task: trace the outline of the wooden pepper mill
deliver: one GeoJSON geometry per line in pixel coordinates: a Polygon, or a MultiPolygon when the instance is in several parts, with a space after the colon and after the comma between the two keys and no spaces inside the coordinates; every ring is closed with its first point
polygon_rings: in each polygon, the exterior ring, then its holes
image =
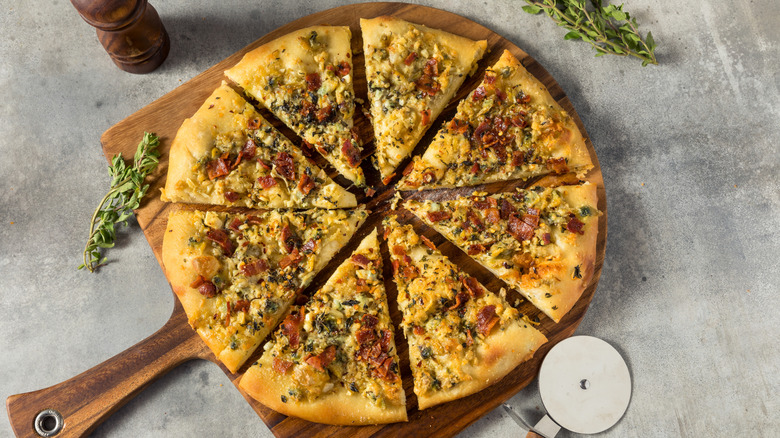
{"type": "Polygon", "coordinates": [[[98,38],[114,62],[120,69],[132,73],[142,74],[151,72],[163,63],[169,52],[170,40],[156,10],[144,0],[70,0],[84,21],[96,28],[98,38]]]}

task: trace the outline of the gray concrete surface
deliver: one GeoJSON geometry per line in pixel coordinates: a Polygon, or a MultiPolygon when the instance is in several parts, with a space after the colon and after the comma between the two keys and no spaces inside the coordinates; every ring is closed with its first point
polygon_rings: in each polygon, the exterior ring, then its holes
{"type": "MultiPolygon", "coordinates": [[[[626,7],[656,39],[661,66],[642,68],[635,60],[613,57],[595,58],[587,45],[563,41],[564,31],[545,18],[520,12],[521,0],[498,0],[481,2],[432,1],[424,3],[462,14],[500,33],[534,56],[560,83],[581,115],[601,160],[609,203],[609,233],[606,259],[598,292],[578,333],[598,336],[614,344],[628,361],[633,378],[633,398],[624,419],[602,436],[622,437],[780,436],[780,308],[778,304],[780,237],[780,4],[776,0],[687,2],[655,0],[626,0],[626,7]]],[[[0,342],[0,397],[30,391],[61,382],[115,355],[154,332],[168,318],[173,302],[168,286],[140,230],[133,224],[120,232],[119,245],[108,253],[111,263],[96,275],[77,271],[90,214],[109,184],[98,138],[104,130],[265,33],[289,21],[343,2],[302,2],[171,0],[154,2],[173,40],[169,60],[157,71],[144,77],[123,73],[112,65],[90,28],[66,0],[0,0],[0,342]]],[[[94,432],[94,437],[271,435],[216,365],[197,361],[181,366],[146,389],[94,432]]],[[[525,435],[500,407],[464,431],[461,435],[487,438],[525,435]]],[[[513,405],[533,412],[537,404],[533,385],[512,399],[513,405]]],[[[0,415],[0,437],[12,434],[6,415],[0,415]]]]}

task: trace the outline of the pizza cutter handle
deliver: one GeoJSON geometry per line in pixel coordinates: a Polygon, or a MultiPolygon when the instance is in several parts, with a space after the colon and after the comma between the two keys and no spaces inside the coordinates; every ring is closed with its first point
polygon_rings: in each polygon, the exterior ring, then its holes
{"type": "Polygon", "coordinates": [[[151,336],[110,359],[62,383],[37,391],[9,396],[6,403],[10,422],[16,437],[62,437],[85,436],[104,420],[136,395],[146,386],[178,365],[191,359],[208,357],[208,349],[189,325],[179,302],[175,300],[176,306],[171,317],[163,327],[151,336]]]}

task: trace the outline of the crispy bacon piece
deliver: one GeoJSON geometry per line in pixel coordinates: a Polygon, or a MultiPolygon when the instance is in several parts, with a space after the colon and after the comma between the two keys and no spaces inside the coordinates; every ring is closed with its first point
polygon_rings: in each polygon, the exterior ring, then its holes
{"type": "Polygon", "coordinates": [[[519,218],[515,213],[508,219],[508,232],[520,242],[531,239],[534,234],[534,227],[533,227],[519,218]]]}
{"type": "Polygon", "coordinates": [[[413,328],[413,333],[418,336],[421,336],[425,334],[425,330],[423,327],[415,325],[413,328]]]}
{"type": "Polygon", "coordinates": [[[411,52],[404,60],[404,64],[408,66],[409,65],[411,65],[414,60],[418,57],[418,54],[415,52],[411,52]]]}
{"type": "Polygon", "coordinates": [[[482,289],[479,285],[478,281],[473,277],[467,276],[462,278],[462,282],[464,286],[469,292],[473,296],[477,298],[481,297],[483,293],[482,289]]]}
{"type": "Polygon", "coordinates": [[[306,358],[305,362],[316,369],[320,371],[325,371],[325,368],[335,359],[336,355],[336,347],[333,345],[329,345],[323,352],[316,356],[311,355],[306,358]]]}
{"type": "Polygon", "coordinates": [[[484,306],[478,313],[477,316],[477,328],[479,332],[485,336],[489,334],[494,326],[498,323],[500,319],[496,313],[494,305],[484,306]]]}
{"type": "Polygon", "coordinates": [[[272,165],[264,160],[260,159],[258,159],[257,162],[266,170],[270,170],[273,168],[272,165]]]}
{"type": "Polygon", "coordinates": [[[248,277],[250,277],[266,271],[269,269],[269,265],[265,259],[258,259],[248,263],[242,265],[241,269],[242,273],[248,277]]]}
{"type": "Polygon", "coordinates": [[[268,189],[278,184],[275,178],[271,176],[265,176],[263,177],[258,178],[258,182],[263,189],[268,189]]]}
{"type": "Polygon", "coordinates": [[[344,155],[346,159],[348,164],[352,167],[357,167],[361,160],[360,151],[355,147],[350,139],[344,140],[341,150],[342,154],[344,155]]]}
{"type": "Polygon", "coordinates": [[[305,173],[303,173],[299,181],[298,186],[298,190],[302,192],[304,195],[308,195],[315,186],[315,181],[305,173]]]}
{"type": "Polygon", "coordinates": [[[286,224],[281,231],[281,240],[285,248],[288,253],[292,253],[296,249],[300,247],[301,243],[300,239],[295,232],[292,231],[290,227],[286,224]]]}
{"type": "Polygon", "coordinates": [[[522,96],[517,98],[517,101],[521,103],[529,103],[531,99],[531,96],[523,93],[523,95],[522,96]]]}
{"type": "Polygon", "coordinates": [[[421,120],[422,124],[427,126],[430,122],[431,111],[429,109],[425,109],[421,111],[421,120]]]}
{"type": "Polygon", "coordinates": [[[513,116],[510,120],[511,124],[518,127],[522,129],[526,127],[528,124],[525,118],[527,114],[526,112],[522,111],[519,112],[519,113],[513,116]]]}
{"type": "Polygon", "coordinates": [[[387,381],[391,381],[395,380],[395,374],[390,371],[390,367],[391,367],[393,363],[393,359],[391,357],[387,357],[380,366],[375,369],[376,373],[381,378],[387,381]]]}
{"type": "Polygon", "coordinates": [[[260,127],[260,121],[258,118],[254,118],[247,121],[247,128],[253,130],[254,130],[260,127]]]}
{"type": "Polygon", "coordinates": [[[479,173],[480,169],[480,164],[476,162],[472,165],[472,166],[470,170],[471,173],[475,175],[479,173]]]}
{"type": "Polygon", "coordinates": [[[434,96],[441,88],[441,85],[437,82],[433,76],[425,73],[415,82],[416,87],[422,92],[430,96],[434,96]]]}
{"type": "Polygon", "coordinates": [[[290,313],[280,325],[282,334],[288,338],[290,347],[296,349],[299,344],[299,331],[304,321],[303,311],[301,310],[295,313],[290,313]]]}
{"type": "Polygon", "coordinates": [[[371,264],[371,260],[366,257],[365,255],[361,254],[355,254],[351,256],[351,261],[355,264],[362,267],[362,268],[366,268],[371,264]]]}
{"type": "Polygon", "coordinates": [[[499,222],[500,220],[500,213],[498,209],[496,208],[488,208],[485,214],[485,221],[491,224],[495,224],[499,222]]]}
{"type": "Polygon", "coordinates": [[[291,155],[285,152],[280,152],[274,160],[274,165],[278,174],[290,181],[295,181],[296,177],[295,172],[295,167],[293,159],[291,155]]]}
{"type": "Polygon", "coordinates": [[[447,310],[453,310],[457,309],[467,302],[470,298],[468,294],[464,292],[458,292],[455,299],[455,303],[446,309],[447,310]]]}
{"type": "Polygon", "coordinates": [[[579,220],[572,213],[569,220],[566,225],[566,229],[570,232],[580,234],[585,234],[583,228],[585,224],[579,220]]]}
{"type": "Polygon", "coordinates": [[[438,76],[438,60],[434,58],[431,58],[427,60],[423,70],[424,74],[431,76],[438,76]]]}
{"type": "Polygon", "coordinates": [[[491,74],[485,74],[484,81],[486,84],[491,85],[495,82],[496,78],[496,76],[491,74]]]}
{"type": "Polygon", "coordinates": [[[454,118],[447,126],[447,128],[450,132],[459,134],[463,134],[467,132],[470,124],[466,121],[460,119],[454,118]]]}
{"type": "Polygon", "coordinates": [[[434,222],[438,222],[444,220],[446,220],[452,218],[452,214],[450,212],[444,211],[432,211],[427,213],[427,217],[429,221],[434,222]]]}
{"type": "Polygon", "coordinates": [[[472,228],[476,231],[480,231],[483,230],[484,226],[478,215],[476,214],[474,210],[469,209],[466,214],[466,222],[463,227],[468,226],[472,228]]]}
{"type": "Polygon", "coordinates": [[[362,327],[356,333],[356,339],[360,347],[369,346],[377,339],[374,330],[370,328],[362,327]]]}
{"type": "Polygon", "coordinates": [[[333,109],[331,105],[325,105],[327,106],[321,108],[316,111],[315,116],[318,121],[321,122],[328,120],[332,115],[333,113],[333,109]]]}
{"type": "Polygon", "coordinates": [[[232,255],[235,249],[235,245],[230,239],[228,234],[224,230],[218,229],[207,231],[206,237],[210,240],[218,244],[223,250],[225,254],[229,256],[232,255]]]}
{"type": "Polygon", "coordinates": [[[475,255],[480,254],[486,251],[487,248],[482,244],[473,244],[468,247],[467,252],[468,255],[475,255]]]}
{"type": "Polygon", "coordinates": [[[485,98],[487,93],[484,87],[485,86],[479,86],[474,90],[473,95],[473,99],[477,100],[477,101],[481,100],[485,98]]]}
{"type": "Polygon", "coordinates": [[[436,247],[434,243],[426,237],[424,235],[420,235],[420,237],[424,244],[432,250],[436,250],[436,247]]]}
{"type": "Polygon", "coordinates": [[[312,238],[304,244],[301,248],[301,252],[306,253],[306,254],[313,253],[316,249],[318,245],[318,241],[312,238]]]}
{"type": "Polygon", "coordinates": [[[542,240],[545,245],[550,244],[551,242],[551,237],[550,233],[544,233],[542,237],[542,240]]]}
{"type": "Polygon", "coordinates": [[[512,160],[511,164],[515,167],[519,167],[526,163],[526,154],[520,151],[514,151],[512,155],[512,160]]]}
{"type": "Polygon", "coordinates": [[[410,281],[419,276],[419,271],[416,266],[410,265],[406,265],[401,267],[400,268],[400,274],[406,281],[410,281]]]}
{"type": "Polygon", "coordinates": [[[249,215],[246,220],[246,223],[249,224],[259,225],[263,224],[263,222],[261,218],[257,216],[251,215],[249,215]]]}
{"type": "Polygon", "coordinates": [[[273,369],[281,374],[286,374],[289,369],[293,366],[293,362],[277,358],[273,358],[273,369]]]}
{"type": "Polygon", "coordinates": [[[431,184],[432,183],[436,180],[436,177],[433,171],[427,171],[429,172],[425,172],[422,176],[422,179],[423,183],[427,184],[431,184]]]}
{"type": "Polygon", "coordinates": [[[280,269],[284,269],[289,266],[296,265],[305,258],[301,255],[300,255],[297,249],[294,249],[292,253],[285,256],[281,259],[278,265],[280,269]]]}
{"type": "Polygon", "coordinates": [[[508,201],[506,199],[502,199],[500,203],[500,217],[503,221],[507,219],[516,212],[516,208],[508,201]]]}
{"type": "Polygon", "coordinates": [[[496,200],[491,197],[487,197],[483,199],[475,196],[470,199],[472,199],[472,205],[476,208],[480,210],[485,210],[491,207],[495,207],[498,205],[496,200]]]}
{"type": "Polygon", "coordinates": [[[230,172],[230,167],[226,158],[221,157],[214,160],[209,161],[207,165],[207,173],[210,180],[212,180],[226,175],[230,172]]]}
{"type": "Polygon", "coordinates": [[[241,150],[239,154],[239,162],[242,157],[248,160],[255,158],[257,146],[252,138],[249,138],[245,143],[241,150]]]}
{"type": "Polygon", "coordinates": [[[306,83],[308,91],[315,91],[319,89],[321,85],[321,79],[319,73],[310,73],[305,76],[306,83]]]}
{"type": "Polygon", "coordinates": [[[349,62],[345,61],[343,61],[338,64],[337,74],[341,77],[348,75],[350,73],[351,69],[349,62]]]}
{"type": "Polygon", "coordinates": [[[249,310],[250,302],[250,301],[241,299],[243,300],[238,300],[233,306],[233,310],[236,312],[245,312],[249,310]]]}
{"type": "Polygon", "coordinates": [[[237,193],[232,191],[228,191],[224,193],[224,195],[225,199],[230,202],[236,202],[240,197],[241,196],[237,193]]]}
{"type": "Polygon", "coordinates": [[[377,325],[379,321],[378,318],[372,315],[368,314],[364,314],[364,315],[361,319],[361,323],[363,327],[370,329],[372,329],[377,325]]]}
{"type": "Polygon", "coordinates": [[[405,167],[402,173],[403,176],[407,176],[413,170],[414,166],[414,161],[412,161],[405,167]]]}
{"type": "Polygon", "coordinates": [[[532,209],[528,209],[527,213],[522,215],[521,220],[531,226],[535,229],[538,225],[539,221],[538,210],[532,209]],[[534,211],[538,214],[533,214],[532,211],[534,211]]]}
{"type": "Polygon", "coordinates": [[[359,293],[363,292],[367,292],[371,289],[369,288],[366,280],[361,278],[357,278],[356,280],[356,284],[355,291],[359,293]]]}
{"type": "Polygon", "coordinates": [[[495,90],[496,95],[502,103],[503,102],[507,99],[508,95],[502,90],[498,89],[495,90]]]}
{"type": "Polygon", "coordinates": [[[557,174],[561,174],[568,173],[569,171],[565,158],[552,158],[548,159],[546,163],[546,167],[551,170],[557,174]]]}
{"type": "Polygon", "coordinates": [[[313,156],[314,150],[314,146],[305,140],[302,140],[302,143],[301,150],[304,156],[308,158],[312,158],[313,156]]]}
{"type": "Polygon", "coordinates": [[[226,226],[230,229],[236,232],[239,232],[239,228],[243,223],[243,221],[237,217],[231,220],[231,222],[226,226]]]}
{"type": "Polygon", "coordinates": [[[315,106],[312,102],[308,100],[304,100],[302,104],[301,110],[301,114],[303,117],[308,119],[316,110],[315,106]]]}

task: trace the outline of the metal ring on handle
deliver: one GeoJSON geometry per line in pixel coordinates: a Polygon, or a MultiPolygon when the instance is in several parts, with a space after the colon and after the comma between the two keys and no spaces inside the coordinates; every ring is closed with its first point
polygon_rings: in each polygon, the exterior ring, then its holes
{"type": "Polygon", "coordinates": [[[36,432],[39,436],[47,438],[57,435],[63,428],[64,424],[62,415],[58,411],[51,409],[47,409],[38,413],[34,421],[34,427],[36,432]]]}

